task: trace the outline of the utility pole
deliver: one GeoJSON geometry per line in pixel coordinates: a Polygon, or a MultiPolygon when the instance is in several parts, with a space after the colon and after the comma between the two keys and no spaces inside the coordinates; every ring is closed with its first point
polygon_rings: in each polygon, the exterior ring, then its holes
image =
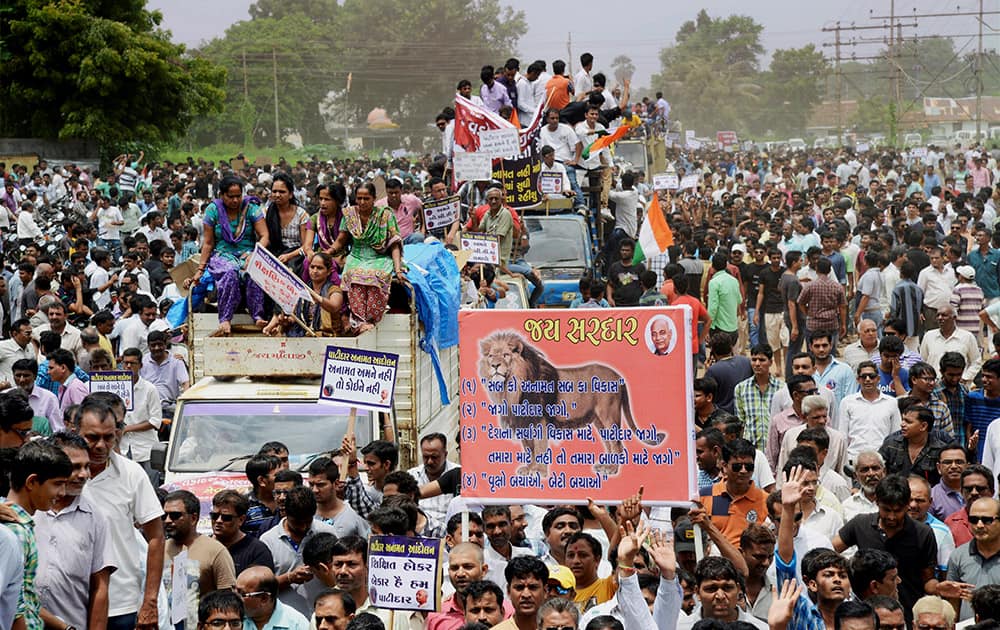
{"type": "Polygon", "coordinates": [[[981,142],[982,110],[982,95],[983,89],[982,74],[983,40],[983,0],[979,0],[978,21],[978,46],[975,67],[976,103],[976,143],[981,142]]]}
{"type": "Polygon", "coordinates": [[[572,37],[571,32],[568,32],[567,47],[567,63],[568,75],[571,79],[574,75],[573,68],[572,37]]]}
{"type": "Polygon", "coordinates": [[[273,83],[274,97],[275,136],[274,146],[278,146],[280,143],[279,108],[278,93],[277,72],[276,59],[276,48],[272,46],[273,83]]]}
{"type": "Polygon", "coordinates": [[[835,32],[835,53],[836,57],[835,62],[836,84],[837,112],[837,121],[836,134],[838,144],[842,142],[843,134],[843,114],[842,110],[843,100],[843,95],[842,91],[843,85],[843,79],[841,69],[841,30],[840,23],[838,20],[835,32]]]}

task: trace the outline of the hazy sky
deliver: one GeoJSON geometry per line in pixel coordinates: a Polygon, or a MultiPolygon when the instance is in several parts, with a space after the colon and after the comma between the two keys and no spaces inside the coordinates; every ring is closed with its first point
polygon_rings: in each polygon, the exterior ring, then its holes
{"type": "MultiPolygon", "coordinates": [[[[680,24],[694,17],[702,6],[714,17],[749,13],[764,27],[762,42],[768,51],[833,41],[833,34],[820,31],[824,27],[832,27],[839,19],[841,26],[881,24],[868,16],[889,13],[889,0],[843,0],[839,2],[797,2],[766,0],[754,3],[732,0],[718,0],[690,4],[660,0],[633,0],[617,3],[570,0],[500,0],[504,4],[525,12],[529,22],[529,32],[520,40],[519,53],[523,66],[526,60],[567,58],[567,38],[571,32],[574,68],[582,51],[594,53],[596,69],[610,72],[610,61],[618,54],[629,54],[637,68],[635,83],[645,87],[651,75],[659,70],[658,51],[667,43],[672,41],[680,24]]],[[[219,35],[233,22],[248,18],[247,9],[253,0],[149,0],[149,6],[164,12],[164,26],[172,31],[175,39],[193,46],[219,35]]],[[[977,32],[976,16],[921,19],[917,29],[905,29],[904,34],[972,35],[977,32]]],[[[899,0],[895,3],[897,14],[928,13],[968,12],[979,8],[975,0],[899,0]]],[[[882,37],[881,29],[842,34],[842,39],[882,37]]],[[[877,45],[861,45],[854,48],[844,47],[845,55],[854,50],[859,57],[875,54],[877,45]]],[[[957,47],[969,52],[975,51],[975,37],[956,38],[957,47]]],[[[1000,11],[1000,0],[985,0],[984,11],[1000,11]]],[[[985,41],[985,48],[998,48],[999,35],[991,34],[985,41]]],[[[1000,16],[989,16],[984,21],[989,25],[1000,28],[1000,16]]],[[[482,61],[470,63],[469,78],[474,78],[482,61]]],[[[832,47],[825,50],[832,57],[832,47]]]]}

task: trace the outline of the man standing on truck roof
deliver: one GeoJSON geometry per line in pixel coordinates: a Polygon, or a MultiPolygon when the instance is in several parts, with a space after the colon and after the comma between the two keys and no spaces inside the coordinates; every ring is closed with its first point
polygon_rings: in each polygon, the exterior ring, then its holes
{"type": "Polygon", "coordinates": [[[393,443],[383,440],[376,440],[361,449],[369,484],[364,486],[359,478],[355,436],[350,434],[344,437],[342,451],[348,459],[348,468],[345,495],[351,507],[363,518],[367,519],[374,510],[378,508],[382,500],[382,490],[386,475],[396,469],[398,462],[398,447],[393,443]]]}

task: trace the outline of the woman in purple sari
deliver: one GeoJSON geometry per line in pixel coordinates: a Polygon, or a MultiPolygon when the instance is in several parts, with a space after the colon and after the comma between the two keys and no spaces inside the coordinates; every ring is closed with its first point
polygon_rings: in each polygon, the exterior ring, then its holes
{"type": "MultiPolygon", "coordinates": [[[[340,231],[340,226],[343,215],[343,208],[347,199],[347,193],[345,187],[339,183],[319,185],[316,190],[316,197],[319,201],[319,211],[311,217],[306,228],[306,236],[303,242],[303,249],[305,253],[305,260],[310,261],[315,253],[321,253],[330,254],[340,231]]],[[[340,282],[340,272],[343,268],[344,261],[343,256],[338,259],[334,259],[330,277],[332,282],[339,286],[340,282]]],[[[309,282],[308,264],[306,264],[303,273],[303,280],[309,282]]]]}
{"type": "MultiPolygon", "coordinates": [[[[226,176],[219,185],[221,196],[210,204],[204,215],[203,243],[196,278],[201,278],[207,269],[217,288],[220,327],[213,335],[226,336],[231,333],[231,320],[242,298],[241,286],[245,281],[245,295],[247,307],[256,324],[263,329],[267,322],[263,319],[264,296],[262,289],[248,278],[245,272],[246,262],[258,241],[265,249],[268,244],[268,233],[260,200],[251,196],[243,197],[243,181],[233,176],[226,176]]],[[[190,278],[185,284],[191,285],[190,278]]]]}

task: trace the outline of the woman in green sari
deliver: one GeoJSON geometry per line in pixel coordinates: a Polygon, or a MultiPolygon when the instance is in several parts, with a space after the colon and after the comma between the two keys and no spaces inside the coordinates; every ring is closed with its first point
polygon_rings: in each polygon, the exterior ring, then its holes
{"type": "Polygon", "coordinates": [[[388,302],[390,286],[393,277],[403,283],[402,242],[393,211],[387,207],[374,205],[375,187],[370,183],[364,183],[356,190],[355,197],[356,204],[344,209],[339,233],[330,253],[336,257],[350,246],[341,277],[343,290],[348,299],[351,328],[359,334],[373,328],[383,317],[388,302]]]}

